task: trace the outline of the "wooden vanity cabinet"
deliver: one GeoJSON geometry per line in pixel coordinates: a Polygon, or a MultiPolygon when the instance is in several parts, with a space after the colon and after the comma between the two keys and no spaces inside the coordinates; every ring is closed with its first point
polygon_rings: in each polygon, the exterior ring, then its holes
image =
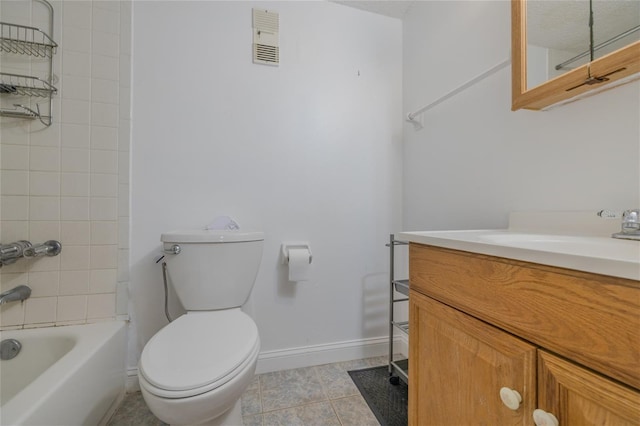
{"type": "Polygon", "coordinates": [[[640,425],[640,309],[640,284],[635,281],[607,277],[499,258],[416,244],[412,243],[410,249],[410,278],[409,425],[534,425],[533,412],[537,409],[553,414],[561,425],[640,425]],[[521,397],[521,403],[511,410],[502,401],[500,392],[503,387],[517,391],[521,397]]]}

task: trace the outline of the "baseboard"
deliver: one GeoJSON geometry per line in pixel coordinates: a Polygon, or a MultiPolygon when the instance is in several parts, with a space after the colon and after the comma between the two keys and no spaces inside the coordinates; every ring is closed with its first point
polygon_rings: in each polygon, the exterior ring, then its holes
{"type": "Polygon", "coordinates": [[[138,379],[138,367],[131,367],[127,369],[127,375],[125,385],[125,392],[128,393],[136,392],[140,390],[140,387],[138,379]]]}
{"type": "MultiPolygon", "coordinates": [[[[256,374],[325,364],[372,357],[388,355],[389,347],[389,337],[379,337],[341,342],[262,352],[259,355],[256,370],[256,374]]],[[[127,393],[135,392],[140,390],[138,379],[138,367],[127,368],[127,376],[125,388],[127,393]]],[[[408,340],[406,336],[395,336],[394,341],[394,353],[399,353],[408,356],[408,340]]]]}
{"type": "MultiPolygon", "coordinates": [[[[261,352],[258,359],[256,374],[325,364],[378,356],[388,355],[389,345],[388,337],[363,339],[302,347],[279,350],[261,352]]],[[[408,345],[403,343],[397,336],[394,340],[394,353],[408,353],[408,345]]]]}

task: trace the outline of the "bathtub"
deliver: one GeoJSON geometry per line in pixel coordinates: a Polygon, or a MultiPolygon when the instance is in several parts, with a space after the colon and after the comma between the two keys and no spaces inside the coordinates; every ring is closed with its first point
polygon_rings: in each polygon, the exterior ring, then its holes
{"type": "Polygon", "coordinates": [[[120,320],[93,324],[8,331],[0,332],[0,339],[17,339],[22,345],[22,351],[13,359],[0,361],[0,424],[4,426],[13,425],[93,425],[104,424],[124,394],[125,378],[126,330],[125,323],[120,320]]]}

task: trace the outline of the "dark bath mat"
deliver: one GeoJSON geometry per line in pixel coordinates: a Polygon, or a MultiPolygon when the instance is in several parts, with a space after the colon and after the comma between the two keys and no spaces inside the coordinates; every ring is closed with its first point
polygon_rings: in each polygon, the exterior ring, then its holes
{"type": "Polygon", "coordinates": [[[406,426],[408,423],[407,411],[408,395],[408,386],[402,381],[397,385],[392,385],[389,380],[388,366],[384,366],[348,371],[349,374],[372,411],[382,426],[406,426]]]}

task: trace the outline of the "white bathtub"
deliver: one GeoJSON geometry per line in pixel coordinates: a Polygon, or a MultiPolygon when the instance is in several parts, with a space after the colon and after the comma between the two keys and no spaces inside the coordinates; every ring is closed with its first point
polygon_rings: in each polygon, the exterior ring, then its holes
{"type": "Polygon", "coordinates": [[[0,332],[0,339],[17,339],[22,345],[22,350],[14,359],[0,361],[0,424],[4,426],[13,425],[98,425],[106,422],[113,409],[124,393],[125,380],[126,328],[122,320],[85,325],[31,329],[0,332]]]}

